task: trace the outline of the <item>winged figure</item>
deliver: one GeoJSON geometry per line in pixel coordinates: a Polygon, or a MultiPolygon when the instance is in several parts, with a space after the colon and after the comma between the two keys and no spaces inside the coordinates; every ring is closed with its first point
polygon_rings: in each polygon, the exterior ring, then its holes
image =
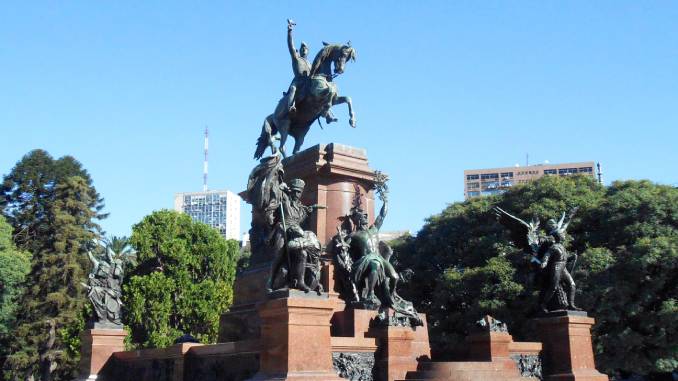
{"type": "Polygon", "coordinates": [[[531,262],[536,264],[542,276],[542,287],[540,297],[540,307],[544,313],[559,310],[580,310],[574,303],[576,287],[571,274],[576,263],[576,253],[570,255],[565,248],[566,230],[579,207],[574,208],[568,213],[563,213],[558,221],[550,219],[546,222],[544,233],[540,232],[540,221],[534,215],[529,223],[507,212],[496,205],[492,210],[501,224],[508,228],[511,233],[510,239],[513,243],[531,257],[531,262]],[[572,261],[572,266],[568,269],[568,261],[572,261]]]}

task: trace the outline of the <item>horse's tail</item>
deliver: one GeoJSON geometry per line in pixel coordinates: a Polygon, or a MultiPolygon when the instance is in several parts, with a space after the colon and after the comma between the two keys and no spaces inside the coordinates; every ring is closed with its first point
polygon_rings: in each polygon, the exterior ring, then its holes
{"type": "Polygon", "coordinates": [[[267,117],[264,121],[262,128],[261,133],[257,140],[256,145],[256,149],[254,155],[254,159],[260,159],[263,155],[266,150],[266,148],[270,146],[273,154],[275,154],[274,136],[277,132],[275,126],[271,124],[272,115],[267,117]]]}

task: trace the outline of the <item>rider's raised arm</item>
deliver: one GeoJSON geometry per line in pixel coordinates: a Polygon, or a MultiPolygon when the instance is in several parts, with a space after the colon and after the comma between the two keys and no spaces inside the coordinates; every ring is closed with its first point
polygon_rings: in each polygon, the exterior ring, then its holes
{"type": "Polygon", "coordinates": [[[379,230],[381,227],[388,211],[388,199],[385,197],[383,197],[383,204],[379,214],[375,220],[373,227],[375,227],[379,230]]]}
{"type": "Polygon", "coordinates": [[[291,56],[293,62],[295,62],[297,58],[297,53],[294,47],[293,37],[292,36],[292,32],[294,25],[293,23],[289,22],[289,19],[288,22],[288,26],[287,39],[288,49],[291,56]]]}

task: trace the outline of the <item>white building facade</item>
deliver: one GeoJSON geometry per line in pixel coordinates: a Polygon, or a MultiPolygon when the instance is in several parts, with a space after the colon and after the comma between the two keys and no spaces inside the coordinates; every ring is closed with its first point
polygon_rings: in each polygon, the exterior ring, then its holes
{"type": "Polygon", "coordinates": [[[179,193],[175,194],[174,203],[174,210],[188,214],[193,220],[202,222],[219,230],[220,234],[227,239],[240,240],[240,210],[241,198],[236,194],[227,190],[209,190],[202,192],[197,192],[179,193]]]}

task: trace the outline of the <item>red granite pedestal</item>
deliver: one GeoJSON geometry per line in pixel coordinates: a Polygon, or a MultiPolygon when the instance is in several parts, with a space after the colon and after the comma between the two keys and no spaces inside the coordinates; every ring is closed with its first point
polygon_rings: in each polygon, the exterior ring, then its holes
{"type": "MultiPolygon", "coordinates": [[[[302,199],[305,205],[317,204],[326,208],[317,210],[309,216],[308,228],[316,234],[320,242],[326,247],[337,232],[336,228],[341,224],[340,218],[348,215],[358,192],[363,207],[371,222],[374,220],[374,193],[372,189],[374,182],[374,172],[369,166],[365,149],[332,143],[327,145],[316,145],[284,160],[283,165],[287,182],[294,178],[301,178],[306,184],[302,199]]],[[[234,303],[230,310],[221,316],[218,342],[226,342],[256,339],[260,337],[260,323],[256,305],[265,300],[267,281],[270,275],[270,269],[273,254],[263,253],[259,258],[252,258],[253,266],[237,276],[234,286],[234,303]]],[[[334,311],[344,310],[344,303],[339,298],[335,288],[331,258],[323,257],[324,266],[321,280],[324,290],[328,292],[335,305],[334,311]]]]}
{"type": "Polygon", "coordinates": [[[383,381],[391,381],[404,378],[409,371],[415,371],[420,361],[429,361],[431,355],[427,325],[426,314],[418,314],[425,324],[414,329],[409,327],[387,327],[375,326],[374,321],[379,311],[348,308],[342,311],[335,312],[332,322],[333,335],[340,337],[346,342],[357,342],[366,338],[375,338],[379,349],[376,354],[375,359],[378,372],[376,380],[383,381]]]}
{"type": "MultiPolygon", "coordinates": [[[[378,336],[378,342],[381,349],[377,363],[377,367],[379,370],[379,380],[392,381],[405,378],[408,372],[416,370],[420,360],[430,360],[430,348],[427,341],[424,346],[419,337],[422,330],[426,330],[426,327],[418,327],[416,331],[409,327],[386,327],[379,330],[378,336]]],[[[428,332],[423,333],[428,339],[428,332]]]]}
{"type": "Polygon", "coordinates": [[[258,310],[261,322],[261,347],[259,372],[250,380],[281,380],[338,381],[343,380],[334,373],[332,362],[332,352],[330,332],[330,320],[333,310],[333,305],[326,294],[319,296],[292,291],[285,297],[270,300],[259,305],[258,310]]]}
{"type": "Polygon", "coordinates": [[[543,348],[544,378],[547,381],[607,381],[608,377],[595,369],[595,365],[590,330],[595,321],[583,312],[566,311],[560,314],[554,314],[550,316],[536,319],[543,348]]]}
{"type": "Polygon", "coordinates": [[[219,343],[258,339],[260,336],[260,320],[257,311],[257,304],[266,299],[266,289],[271,265],[269,261],[248,269],[237,275],[234,285],[234,303],[229,311],[221,315],[218,341],[219,343]]]}
{"type": "Polygon", "coordinates": [[[506,332],[484,332],[468,335],[465,341],[468,345],[469,359],[475,361],[498,361],[509,360],[510,351],[509,348],[513,341],[511,335],[506,332]]]}
{"type": "Polygon", "coordinates": [[[126,331],[122,329],[89,329],[82,332],[80,336],[81,340],[81,358],[79,366],[80,370],[80,380],[96,380],[99,373],[104,366],[114,353],[125,350],[124,341],[127,335],[126,331]]]}
{"type": "Polygon", "coordinates": [[[369,166],[365,149],[333,143],[326,145],[317,145],[309,148],[283,161],[286,182],[296,177],[302,179],[306,184],[302,198],[302,202],[307,205],[316,204],[325,206],[325,209],[319,209],[309,217],[309,229],[315,232],[320,242],[325,245],[338,233],[336,229],[340,222],[340,217],[346,216],[352,207],[355,196],[359,192],[363,210],[367,211],[370,222],[374,221],[374,209],[375,205],[373,188],[374,180],[374,171],[369,166]]]}

